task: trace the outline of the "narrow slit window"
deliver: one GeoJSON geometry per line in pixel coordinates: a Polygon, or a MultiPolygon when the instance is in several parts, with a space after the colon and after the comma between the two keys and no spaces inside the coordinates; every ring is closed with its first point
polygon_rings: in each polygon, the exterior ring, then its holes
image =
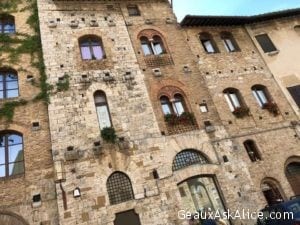
{"type": "Polygon", "coordinates": [[[105,93],[102,91],[98,91],[94,93],[94,98],[96,109],[99,125],[101,130],[106,127],[110,127],[112,126],[110,114],[108,105],[105,93]]]}

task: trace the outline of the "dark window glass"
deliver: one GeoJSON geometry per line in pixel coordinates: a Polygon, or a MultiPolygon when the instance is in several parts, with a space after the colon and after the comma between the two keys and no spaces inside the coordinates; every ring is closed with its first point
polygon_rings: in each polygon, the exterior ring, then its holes
{"type": "Polygon", "coordinates": [[[244,146],[251,161],[253,162],[261,160],[261,157],[258,149],[254,141],[252,140],[248,140],[244,142],[244,146]]]}
{"type": "Polygon", "coordinates": [[[115,172],[108,178],[107,183],[107,189],[110,202],[111,205],[116,204],[134,199],[134,196],[132,188],[131,182],[127,175],[123,173],[119,172],[115,172]]]}
{"type": "Polygon", "coordinates": [[[291,95],[298,106],[300,109],[300,85],[298,85],[296,86],[288,87],[287,89],[291,95]]]}
{"type": "Polygon", "coordinates": [[[179,170],[186,167],[196,164],[205,164],[209,163],[207,159],[204,155],[199,152],[195,150],[185,150],[183,151],[182,151],[176,155],[174,160],[172,170],[174,171],[179,170]]]}
{"type": "Polygon", "coordinates": [[[105,54],[102,43],[101,38],[94,36],[88,36],[90,37],[85,37],[80,39],[79,42],[81,52],[81,56],[83,60],[100,60],[104,58],[105,58],[105,54]]]}
{"type": "Polygon", "coordinates": [[[23,144],[23,140],[21,135],[13,133],[2,133],[4,134],[0,134],[0,178],[7,177],[24,173],[24,161],[23,144]]]}
{"type": "Polygon", "coordinates": [[[259,35],[255,36],[256,39],[265,53],[276,51],[278,50],[276,48],[272,41],[267,34],[261,34],[263,35],[259,35]]]}
{"type": "Polygon", "coordinates": [[[14,17],[9,15],[0,15],[0,33],[8,34],[15,33],[15,26],[14,17]]]}
{"type": "Polygon", "coordinates": [[[131,5],[127,6],[127,8],[129,16],[140,16],[140,12],[138,6],[136,5],[131,5]]]}
{"type": "Polygon", "coordinates": [[[18,81],[18,77],[16,72],[12,70],[0,70],[0,99],[10,98],[17,97],[19,96],[18,81]]]}

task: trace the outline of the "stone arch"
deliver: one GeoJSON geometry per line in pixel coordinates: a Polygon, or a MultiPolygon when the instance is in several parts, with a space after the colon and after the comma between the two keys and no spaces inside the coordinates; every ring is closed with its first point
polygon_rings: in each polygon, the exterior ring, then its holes
{"type": "Polygon", "coordinates": [[[11,225],[29,225],[29,223],[28,223],[20,216],[14,213],[6,211],[0,211],[0,224],[11,225]]]}
{"type": "Polygon", "coordinates": [[[298,156],[293,156],[288,159],[285,164],[285,174],[288,181],[295,195],[300,195],[300,157],[298,156]]]}
{"type": "Polygon", "coordinates": [[[175,156],[172,164],[172,168],[173,172],[184,168],[192,165],[199,164],[210,164],[210,161],[206,155],[201,152],[194,149],[185,149],[176,154],[176,156],[175,156]]]}
{"type": "Polygon", "coordinates": [[[261,183],[261,190],[265,198],[268,205],[271,205],[284,201],[286,198],[282,188],[279,182],[275,179],[270,177],[267,177],[263,179],[261,183]]]}

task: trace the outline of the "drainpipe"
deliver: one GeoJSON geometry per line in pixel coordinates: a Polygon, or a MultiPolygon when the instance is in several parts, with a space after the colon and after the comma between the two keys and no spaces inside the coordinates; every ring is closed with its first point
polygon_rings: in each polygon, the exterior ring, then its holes
{"type": "Polygon", "coordinates": [[[60,188],[62,192],[62,198],[63,202],[64,210],[67,210],[68,209],[67,204],[67,199],[65,190],[63,189],[61,181],[60,182],[60,188]]]}

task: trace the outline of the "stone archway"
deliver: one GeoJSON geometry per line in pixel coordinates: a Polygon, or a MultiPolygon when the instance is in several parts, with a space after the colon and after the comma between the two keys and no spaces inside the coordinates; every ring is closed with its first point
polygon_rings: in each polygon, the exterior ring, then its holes
{"type": "Polygon", "coordinates": [[[261,186],[261,190],[269,206],[270,205],[276,204],[283,201],[284,201],[285,198],[279,182],[272,178],[266,178],[262,181],[261,186]]]}
{"type": "Polygon", "coordinates": [[[25,222],[23,218],[13,213],[7,212],[1,212],[0,210],[0,224],[3,225],[1,224],[10,225],[27,225],[29,224],[25,222]]]}
{"type": "Polygon", "coordinates": [[[290,161],[286,166],[285,171],[287,179],[289,182],[295,195],[300,195],[300,161],[290,161]]]}

